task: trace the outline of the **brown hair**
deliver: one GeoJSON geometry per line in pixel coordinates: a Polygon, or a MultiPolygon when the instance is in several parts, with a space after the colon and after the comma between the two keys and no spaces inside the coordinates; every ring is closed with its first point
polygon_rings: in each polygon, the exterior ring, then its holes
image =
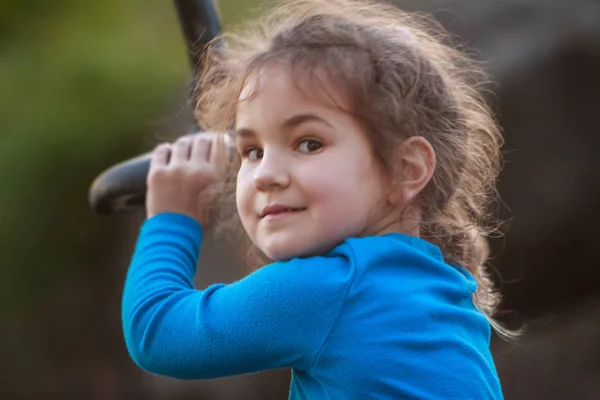
{"type": "MultiPolygon", "coordinates": [[[[267,62],[285,62],[292,70],[313,71],[317,68],[324,69],[349,98],[349,110],[366,129],[377,158],[388,173],[394,170],[391,149],[408,137],[419,135],[427,139],[435,151],[437,164],[432,179],[419,196],[419,205],[422,213],[421,236],[439,247],[448,263],[460,265],[470,271],[479,284],[473,302],[488,318],[496,330],[506,338],[512,335],[492,319],[500,300],[485,269],[488,254],[487,235],[494,230],[489,209],[496,199],[495,183],[501,166],[502,135],[479,90],[489,82],[483,70],[462,52],[447,43],[448,36],[441,28],[426,17],[404,12],[393,6],[354,0],[293,0],[280,2],[258,21],[242,30],[225,34],[208,48],[204,72],[199,80],[196,115],[200,125],[209,130],[223,131],[233,128],[239,93],[249,75],[267,62]]],[[[223,205],[236,220],[237,213],[231,211],[231,192],[227,190],[223,205]]],[[[260,254],[249,243],[250,253],[260,254]]]]}

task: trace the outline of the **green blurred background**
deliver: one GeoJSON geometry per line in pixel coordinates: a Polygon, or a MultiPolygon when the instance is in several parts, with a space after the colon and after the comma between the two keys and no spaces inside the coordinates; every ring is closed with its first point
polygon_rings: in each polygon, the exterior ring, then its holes
{"type": "MultiPolygon", "coordinates": [[[[63,391],[70,381],[76,382],[73,388],[85,392],[87,369],[102,369],[102,362],[109,366],[123,357],[113,355],[113,347],[120,355],[124,348],[119,342],[119,297],[124,267],[123,262],[132,246],[130,225],[136,230],[136,217],[99,217],[91,212],[87,200],[88,187],[96,175],[109,166],[153,147],[159,139],[184,133],[181,118],[185,105],[185,95],[190,76],[187,55],[173,2],[163,0],[88,0],[2,0],[0,7],[0,250],[1,257],[0,280],[2,331],[0,335],[1,382],[0,393],[32,395],[63,391]],[[90,326],[96,326],[115,336],[110,338],[94,333],[90,326]],[[82,365],[78,354],[87,354],[87,365],[82,365]]],[[[219,2],[225,26],[239,22],[247,10],[260,2],[228,0],[219,2]]]]}
{"type": "MultiPolygon", "coordinates": [[[[0,194],[0,251],[3,256],[0,284],[7,301],[1,303],[3,320],[16,318],[44,295],[86,269],[101,269],[102,262],[92,265],[97,255],[105,254],[115,224],[109,219],[101,219],[90,212],[86,197],[90,182],[104,168],[151,147],[164,137],[159,134],[181,115],[184,105],[184,92],[190,76],[186,52],[172,2],[162,0],[102,0],[78,1],[4,0],[0,6],[0,180],[2,187],[0,194]]],[[[220,4],[226,25],[238,22],[246,9],[259,1],[224,1],[220,4]]],[[[173,136],[184,132],[168,132],[166,136],[173,136]]]]}

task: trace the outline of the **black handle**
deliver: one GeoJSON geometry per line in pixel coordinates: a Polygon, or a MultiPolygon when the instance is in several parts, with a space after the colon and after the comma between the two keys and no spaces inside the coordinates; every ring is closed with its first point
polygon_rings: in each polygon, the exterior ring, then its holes
{"type": "Polygon", "coordinates": [[[204,49],[208,43],[220,34],[221,30],[221,24],[219,14],[212,0],[174,0],[174,2],[182,31],[185,39],[191,66],[194,77],[202,66],[202,54],[204,49]]]}
{"type": "MultiPolygon", "coordinates": [[[[142,209],[145,205],[146,188],[146,181],[151,157],[150,152],[112,166],[104,171],[92,183],[89,193],[89,201],[92,209],[97,213],[106,214],[128,212],[142,209]]],[[[221,30],[221,22],[213,0],[173,0],[175,5],[188,52],[193,77],[202,69],[202,54],[209,42],[218,36],[221,30]]],[[[191,125],[191,131],[197,132],[201,130],[190,115],[191,125]]],[[[194,78],[192,79],[190,97],[193,92],[195,85],[194,78]]]]}
{"type": "Polygon", "coordinates": [[[151,153],[146,153],[113,166],[101,173],[93,182],[90,188],[89,195],[89,201],[92,208],[96,213],[103,214],[108,214],[134,211],[142,209],[145,205],[145,199],[147,188],[146,183],[146,179],[149,169],[151,153]]]}

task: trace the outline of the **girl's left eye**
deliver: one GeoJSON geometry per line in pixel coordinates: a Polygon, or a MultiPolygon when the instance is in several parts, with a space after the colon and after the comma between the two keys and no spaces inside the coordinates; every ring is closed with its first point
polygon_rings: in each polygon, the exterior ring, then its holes
{"type": "Polygon", "coordinates": [[[301,141],[300,141],[298,146],[298,150],[304,153],[311,153],[317,151],[323,147],[323,144],[316,140],[312,139],[306,139],[301,141]]]}

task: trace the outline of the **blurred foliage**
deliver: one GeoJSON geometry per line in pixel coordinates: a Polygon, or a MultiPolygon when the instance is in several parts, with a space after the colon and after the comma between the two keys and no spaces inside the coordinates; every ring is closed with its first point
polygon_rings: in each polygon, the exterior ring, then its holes
{"type": "MultiPolygon", "coordinates": [[[[0,271],[1,317],[16,317],[39,299],[41,295],[77,274],[89,274],[91,270],[106,268],[106,253],[114,243],[114,235],[119,226],[114,219],[95,216],[90,210],[87,201],[87,192],[92,179],[110,165],[148,149],[156,140],[156,131],[163,121],[176,117],[169,114],[168,103],[179,99],[190,77],[186,54],[173,2],[161,0],[85,0],[3,0],[0,4],[0,250],[2,265],[0,271]]],[[[244,10],[260,3],[256,1],[220,1],[224,23],[235,23],[244,17],[244,10]]]]}

